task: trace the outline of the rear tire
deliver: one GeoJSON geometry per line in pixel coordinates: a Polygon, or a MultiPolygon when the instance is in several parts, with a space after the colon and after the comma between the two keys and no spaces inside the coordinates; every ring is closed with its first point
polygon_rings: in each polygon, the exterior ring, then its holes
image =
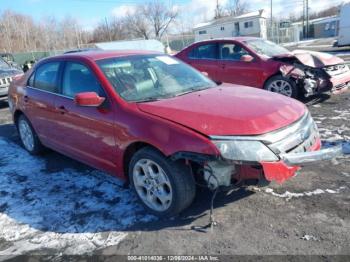
{"type": "Polygon", "coordinates": [[[136,152],[132,158],[129,165],[129,178],[131,185],[144,207],[152,213],[160,217],[170,217],[178,214],[189,206],[194,200],[196,188],[194,179],[190,168],[182,162],[174,162],[168,159],[156,150],[150,147],[145,147],[136,152]]]}
{"type": "Polygon", "coordinates": [[[20,138],[22,145],[29,153],[33,155],[37,155],[43,152],[44,148],[44,147],[41,143],[37,135],[30,122],[26,116],[22,114],[23,115],[20,115],[16,123],[17,128],[20,138]]]}
{"type": "Polygon", "coordinates": [[[293,80],[286,78],[281,75],[277,75],[272,77],[265,83],[264,88],[265,90],[273,92],[278,93],[285,96],[297,99],[299,94],[297,85],[296,84],[293,80]]]}

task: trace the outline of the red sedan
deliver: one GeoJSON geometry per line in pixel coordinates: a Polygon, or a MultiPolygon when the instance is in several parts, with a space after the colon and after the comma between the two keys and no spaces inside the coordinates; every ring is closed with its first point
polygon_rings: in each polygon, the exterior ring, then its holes
{"type": "Polygon", "coordinates": [[[14,81],[9,89],[9,105],[24,148],[32,154],[39,154],[45,146],[97,168],[104,170],[130,182],[144,206],[159,216],[170,216],[178,213],[190,205],[195,195],[195,180],[204,181],[211,189],[272,181],[282,182],[294,175],[299,166],[323,159],[329,159],[341,153],[341,148],[337,147],[319,150],[321,146],[317,128],[306,107],[297,101],[277,94],[272,94],[250,87],[219,86],[191,67],[174,58],[161,54],[131,51],[119,52],[96,51],[75,53],[45,59],[39,62],[21,78],[14,81]]]}
{"type": "Polygon", "coordinates": [[[193,44],[176,54],[177,57],[199,70],[208,74],[210,78],[217,82],[224,82],[261,88],[282,94],[286,96],[296,98],[300,95],[308,96],[322,92],[331,90],[335,91],[346,88],[350,85],[350,70],[343,60],[335,56],[329,54],[317,52],[298,50],[291,52],[284,48],[269,41],[258,38],[248,37],[235,37],[237,38],[216,39],[198,42],[193,44]]]}

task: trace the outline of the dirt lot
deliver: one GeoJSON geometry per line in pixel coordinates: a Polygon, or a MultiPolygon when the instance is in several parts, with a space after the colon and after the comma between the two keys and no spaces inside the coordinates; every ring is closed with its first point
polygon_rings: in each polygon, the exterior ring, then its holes
{"type": "MultiPolygon", "coordinates": [[[[138,205],[134,195],[117,179],[51,151],[41,157],[31,157],[19,146],[18,138],[8,112],[7,104],[3,103],[0,107],[0,260],[22,254],[46,254],[58,257],[62,254],[137,254],[141,255],[198,254],[232,254],[244,255],[248,254],[267,255],[285,254],[350,255],[350,157],[305,168],[299,175],[281,186],[274,184],[259,191],[254,188],[219,194],[215,202],[214,214],[218,225],[207,232],[192,231],[190,226],[207,224],[209,204],[211,193],[204,189],[199,190],[194,203],[188,210],[174,219],[161,221],[149,215],[138,205]]],[[[349,150],[350,130],[350,91],[342,94],[332,96],[324,95],[316,99],[310,99],[306,102],[319,126],[323,141],[328,145],[331,142],[344,144],[344,149],[349,150]]]]}

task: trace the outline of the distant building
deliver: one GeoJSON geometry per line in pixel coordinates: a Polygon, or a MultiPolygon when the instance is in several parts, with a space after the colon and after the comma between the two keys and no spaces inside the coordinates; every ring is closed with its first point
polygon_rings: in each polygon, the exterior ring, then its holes
{"type": "Polygon", "coordinates": [[[349,20],[350,14],[350,2],[345,4],[341,7],[340,14],[339,27],[338,40],[338,44],[339,46],[350,45],[350,18],[349,20]]]}
{"type": "MultiPolygon", "coordinates": [[[[309,38],[321,38],[334,37],[338,35],[339,29],[339,16],[328,16],[330,17],[325,17],[309,20],[309,38]]],[[[292,23],[292,27],[295,33],[295,37],[294,41],[299,41],[303,39],[303,25],[302,21],[292,23]]],[[[306,20],[304,23],[304,27],[306,27],[306,20]]]]}
{"type": "Polygon", "coordinates": [[[198,41],[215,38],[229,37],[240,36],[252,36],[266,38],[267,36],[266,21],[267,17],[265,9],[253,12],[248,13],[235,17],[229,16],[218,19],[213,20],[205,23],[201,23],[197,25],[193,28],[195,36],[195,40],[198,41]]]}
{"type": "Polygon", "coordinates": [[[339,16],[334,16],[330,17],[327,17],[320,20],[316,21],[313,22],[314,28],[314,37],[317,38],[333,37],[338,36],[339,28],[339,16]]]}

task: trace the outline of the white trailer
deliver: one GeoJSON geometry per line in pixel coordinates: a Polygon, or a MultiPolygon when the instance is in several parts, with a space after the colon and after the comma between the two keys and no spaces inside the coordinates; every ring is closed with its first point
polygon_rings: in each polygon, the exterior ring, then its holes
{"type": "Polygon", "coordinates": [[[341,7],[340,16],[339,27],[338,46],[341,46],[350,45],[350,2],[345,4],[341,7]]]}

